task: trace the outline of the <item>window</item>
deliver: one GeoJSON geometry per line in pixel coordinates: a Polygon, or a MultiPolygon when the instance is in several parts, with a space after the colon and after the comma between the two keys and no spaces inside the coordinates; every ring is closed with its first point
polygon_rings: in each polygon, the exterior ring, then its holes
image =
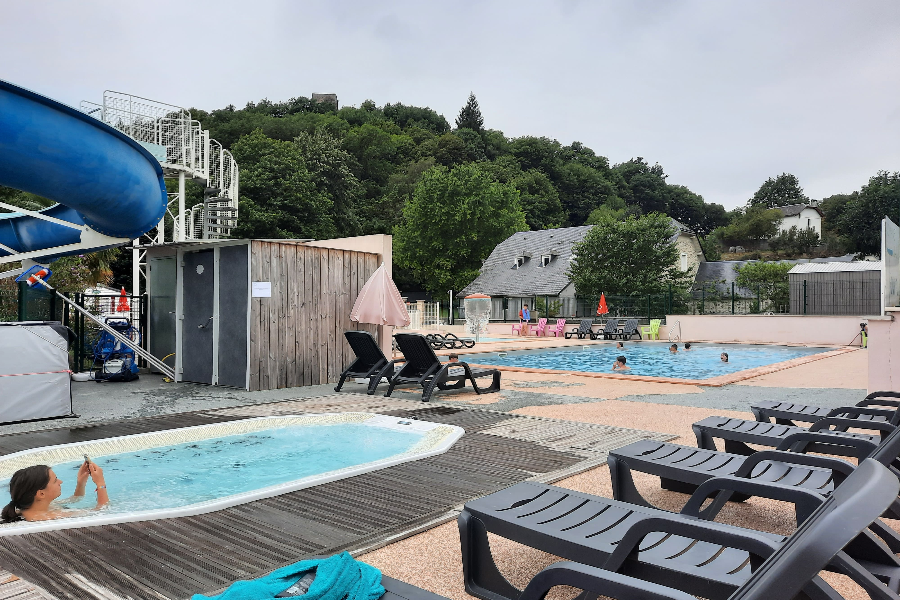
{"type": "Polygon", "coordinates": [[[688,266],[687,253],[682,252],[680,257],[681,269],[683,272],[688,270],[688,266]]]}
{"type": "Polygon", "coordinates": [[[552,259],[552,255],[542,255],[541,258],[541,267],[545,267],[551,263],[552,259]]]}
{"type": "Polygon", "coordinates": [[[521,257],[517,257],[513,266],[513,268],[519,269],[518,268],[522,266],[523,266],[525,261],[525,257],[523,256],[521,257]]]}

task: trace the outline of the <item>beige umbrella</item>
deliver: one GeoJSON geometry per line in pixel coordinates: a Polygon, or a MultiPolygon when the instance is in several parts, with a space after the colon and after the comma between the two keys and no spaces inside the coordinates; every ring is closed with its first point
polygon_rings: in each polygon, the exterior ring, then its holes
{"type": "Polygon", "coordinates": [[[360,291],[350,315],[352,321],[382,325],[401,326],[408,326],[410,322],[410,317],[398,289],[387,272],[383,263],[371,276],[360,291]]]}

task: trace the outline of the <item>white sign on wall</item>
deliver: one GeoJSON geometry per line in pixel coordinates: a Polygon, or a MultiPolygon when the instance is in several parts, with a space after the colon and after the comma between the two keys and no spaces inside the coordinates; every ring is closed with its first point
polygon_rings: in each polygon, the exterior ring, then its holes
{"type": "Polygon", "coordinates": [[[882,266],[883,307],[900,307],[900,227],[885,216],[882,222],[882,266]]]}
{"type": "Polygon", "coordinates": [[[251,296],[255,298],[266,298],[271,297],[271,282],[257,282],[253,281],[251,289],[251,296]]]}

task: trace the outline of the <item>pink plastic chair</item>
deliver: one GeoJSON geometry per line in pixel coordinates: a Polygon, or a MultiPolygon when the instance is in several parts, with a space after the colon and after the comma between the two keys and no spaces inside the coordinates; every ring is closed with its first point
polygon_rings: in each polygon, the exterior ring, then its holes
{"type": "Polygon", "coordinates": [[[554,326],[552,326],[548,329],[548,333],[552,333],[555,337],[559,337],[564,335],[564,331],[566,320],[564,319],[558,319],[554,326]]]}
{"type": "Polygon", "coordinates": [[[540,318],[536,324],[530,325],[531,332],[537,332],[537,336],[542,336],[546,334],[547,322],[547,318],[540,318]]]}
{"type": "Polygon", "coordinates": [[[518,324],[512,324],[512,333],[517,333],[521,336],[523,334],[523,330],[527,336],[527,328],[528,324],[520,320],[518,324]]]}

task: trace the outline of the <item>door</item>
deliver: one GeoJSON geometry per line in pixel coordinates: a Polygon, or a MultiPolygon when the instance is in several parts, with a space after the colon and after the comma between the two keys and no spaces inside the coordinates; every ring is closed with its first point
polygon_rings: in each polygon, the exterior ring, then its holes
{"type": "Polygon", "coordinates": [[[214,250],[209,250],[185,253],[183,271],[183,301],[182,374],[182,380],[199,383],[213,384],[213,353],[214,279],[214,250]]]}

